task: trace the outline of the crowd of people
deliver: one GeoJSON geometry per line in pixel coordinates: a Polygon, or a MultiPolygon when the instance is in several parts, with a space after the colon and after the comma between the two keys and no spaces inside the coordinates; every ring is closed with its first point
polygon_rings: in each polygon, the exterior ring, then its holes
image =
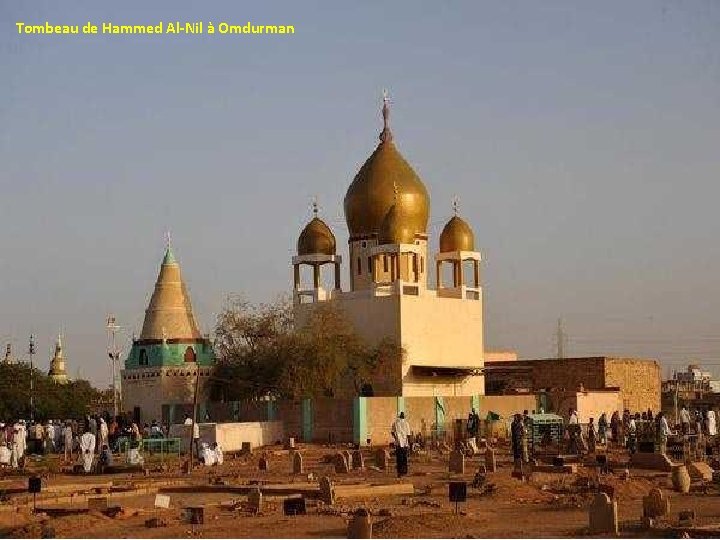
{"type": "Polygon", "coordinates": [[[654,415],[652,410],[632,413],[625,409],[621,415],[619,411],[613,412],[608,422],[607,414],[603,412],[596,423],[594,418],[590,418],[584,434],[580,426],[576,411],[569,410],[568,433],[568,445],[570,453],[595,453],[597,444],[613,444],[625,448],[632,454],[638,451],[638,445],[640,441],[652,442],[656,444],[660,453],[666,453],[668,438],[673,435],[694,436],[700,441],[708,437],[715,437],[718,433],[715,413],[711,408],[704,412],[697,410],[691,413],[687,408],[683,407],[678,414],[678,422],[672,427],[663,411],[654,415]]]}
{"type": "Polygon", "coordinates": [[[0,422],[0,466],[15,468],[22,468],[26,456],[60,455],[65,463],[79,463],[86,472],[90,472],[96,465],[102,468],[112,466],[114,452],[128,450],[128,463],[142,463],[142,457],[139,451],[141,439],[165,438],[165,431],[159,423],[154,421],[150,425],[144,424],[142,430],[137,423],[122,416],[114,417],[110,415],[90,415],[81,420],[73,419],[64,421],[50,420],[43,422],[27,422],[21,419],[11,423],[0,422]],[[121,449],[121,441],[127,444],[121,449]]]}

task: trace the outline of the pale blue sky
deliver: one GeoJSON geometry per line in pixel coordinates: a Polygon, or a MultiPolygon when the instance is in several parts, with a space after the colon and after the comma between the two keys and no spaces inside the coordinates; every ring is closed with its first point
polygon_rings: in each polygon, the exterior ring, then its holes
{"type": "Polygon", "coordinates": [[[240,292],[259,302],[291,289],[290,258],[315,194],[345,253],[347,236],[341,207],[345,189],[378,140],[380,91],[387,86],[392,94],[392,124],[398,147],[423,178],[432,196],[431,241],[434,246],[455,194],[483,252],[487,348],[515,348],[523,358],[550,356],[557,316],[565,318],[569,354],[616,354],[654,356],[670,367],[697,358],[720,369],[719,203],[720,199],[720,3],[714,0],[670,1],[324,2],[61,2],[1,0],[0,5],[0,339],[25,351],[28,333],[37,332],[41,365],[46,365],[54,334],[63,326],[70,369],[103,384],[109,380],[104,316],[112,310],[130,334],[139,329],[162,255],[165,230],[169,228],[203,329],[209,331],[227,293],[240,292]],[[17,22],[149,24],[171,20],[296,25],[294,36],[18,36],[17,22]]]}

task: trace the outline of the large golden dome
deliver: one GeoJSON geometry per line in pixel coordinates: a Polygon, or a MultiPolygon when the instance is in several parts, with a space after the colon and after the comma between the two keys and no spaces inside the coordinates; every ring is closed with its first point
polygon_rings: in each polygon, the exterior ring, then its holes
{"type": "Polygon", "coordinates": [[[336,240],[330,228],[319,217],[314,217],[305,227],[298,238],[297,247],[297,251],[298,255],[309,255],[316,254],[335,255],[336,251],[336,240]]]}
{"type": "Polygon", "coordinates": [[[389,112],[386,99],[383,108],[384,128],[380,136],[380,143],[358,172],[348,189],[344,201],[344,210],[350,238],[375,234],[379,234],[386,216],[395,203],[395,192],[397,191],[398,203],[402,205],[403,229],[411,229],[414,233],[426,233],[429,213],[429,196],[424,184],[412,168],[397,150],[392,140],[392,135],[388,126],[388,116],[389,112]]]}
{"type": "Polygon", "coordinates": [[[461,218],[456,215],[451,218],[442,230],[440,237],[440,252],[443,253],[459,251],[474,251],[474,234],[470,226],[461,218]]]}
{"type": "Polygon", "coordinates": [[[379,232],[378,245],[395,244],[410,244],[414,243],[415,235],[417,231],[412,220],[406,218],[403,207],[398,203],[392,206],[386,215],[379,232]]]}

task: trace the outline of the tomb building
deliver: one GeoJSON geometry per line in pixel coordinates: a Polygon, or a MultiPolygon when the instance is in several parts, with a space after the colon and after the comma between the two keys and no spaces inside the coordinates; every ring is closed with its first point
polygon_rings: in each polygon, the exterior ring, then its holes
{"type": "Polygon", "coordinates": [[[196,380],[198,376],[199,403],[205,403],[212,366],[216,360],[209,338],[201,334],[193,312],[189,294],[181,273],[180,266],[168,241],[154,289],[145,316],[140,336],[134,339],[121,374],[123,410],[130,412],[137,421],[148,422],[155,420],[166,422],[179,422],[183,421],[182,410],[190,410],[193,402],[196,380]]]}
{"type": "Polygon", "coordinates": [[[383,126],[376,149],[360,168],[347,190],[344,200],[344,210],[349,239],[347,262],[338,253],[334,232],[319,216],[315,205],[314,215],[299,236],[296,255],[292,259],[294,270],[293,297],[296,321],[302,324],[322,303],[331,303],[355,328],[358,334],[371,346],[388,341],[402,348],[404,357],[361,386],[363,395],[388,396],[477,395],[484,394],[483,304],[480,270],[481,253],[476,249],[473,229],[458,213],[457,204],[435,243],[429,236],[430,197],[423,181],[397,149],[389,123],[389,104],[386,96],[382,108],[383,126]],[[340,286],[343,263],[349,279],[349,286],[346,291],[340,286]]]}

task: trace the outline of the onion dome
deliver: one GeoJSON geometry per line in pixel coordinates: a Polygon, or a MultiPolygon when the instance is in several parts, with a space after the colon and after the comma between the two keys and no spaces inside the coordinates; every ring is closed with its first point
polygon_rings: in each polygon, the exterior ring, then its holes
{"type": "Polygon", "coordinates": [[[403,207],[402,217],[403,227],[412,230],[413,234],[426,232],[429,213],[429,198],[427,190],[420,178],[395,147],[388,120],[389,115],[388,100],[385,95],[383,109],[384,128],[380,135],[380,142],[373,153],[362,166],[347,190],[344,201],[344,210],[350,238],[379,234],[385,219],[395,202],[394,185],[401,194],[399,201],[403,207]]]}
{"type": "Polygon", "coordinates": [[[306,255],[320,254],[329,255],[335,255],[336,251],[336,240],[334,235],[324,221],[315,216],[305,227],[302,231],[298,239],[297,246],[297,252],[299,256],[306,255]]]}
{"type": "Polygon", "coordinates": [[[200,339],[201,335],[194,316],[189,295],[181,274],[180,267],[172,251],[169,240],[151,299],[147,309],[144,322],[139,340],[191,339],[200,339]]]}
{"type": "Polygon", "coordinates": [[[461,218],[455,215],[447,222],[440,235],[440,252],[443,253],[459,251],[474,251],[474,235],[472,230],[468,224],[461,218]]]}
{"type": "Polygon", "coordinates": [[[410,244],[414,243],[416,230],[412,226],[412,221],[407,219],[402,207],[399,203],[393,205],[387,213],[380,229],[378,241],[379,245],[394,244],[410,244]]]}

